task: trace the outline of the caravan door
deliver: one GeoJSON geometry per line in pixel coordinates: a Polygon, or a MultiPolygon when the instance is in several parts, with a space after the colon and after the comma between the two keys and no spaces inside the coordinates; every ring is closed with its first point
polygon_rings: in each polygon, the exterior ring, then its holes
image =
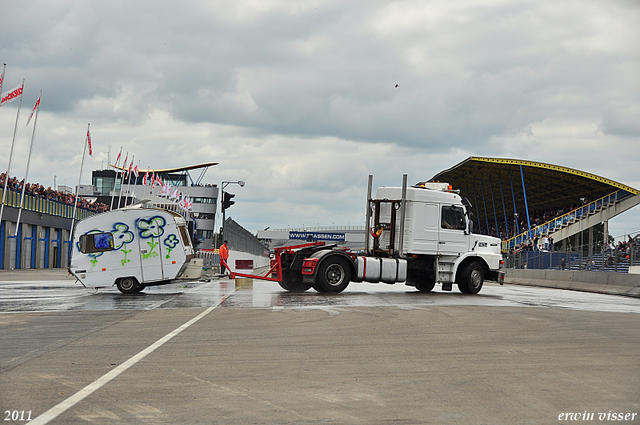
{"type": "Polygon", "coordinates": [[[143,282],[147,282],[164,280],[164,275],[162,262],[163,252],[161,240],[164,233],[167,222],[164,215],[157,214],[152,216],[141,218],[137,220],[136,225],[139,235],[138,240],[142,272],[142,278],[143,282]]]}

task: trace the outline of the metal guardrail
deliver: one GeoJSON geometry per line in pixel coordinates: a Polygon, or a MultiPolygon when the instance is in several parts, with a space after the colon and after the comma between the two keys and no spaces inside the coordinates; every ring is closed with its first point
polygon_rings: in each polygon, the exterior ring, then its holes
{"type": "Polygon", "coordinates": [[[603,197],[563,215],[535,227],[530,230],[513,237],[502,242],[502,251],[506,252],[527,242],[530,237],[546,235],[576,222],[589,215],[610,207],[624,198],[632,194],[623,190],[619,190],[611,194],[603,197]]]}
{"type": "Polygon", "coordinates": [[[515,253],[502,254],[506,268],[548,270],[557,270],[590,271],[628,273],[630,267],[640,265],[640,234],[625,243],[624,249],[617,247],[610,248],[606,245],[603,247],[601,242],[594,243],[591,247],[587,244],[567,250],[556,250],[552,251],[536,250],[531,251],[525,250],[515,253]]]}
{"type": "MultiPolygon", "coordinates": [[[[74,205],[29,194],[25,193],[23,206],[23,210],[37,212],[71,219],[73,216],[73,211],[74,205]]],[[[21,193],[8,188],[5,201],[5,205],[10,207],[19,208],[21,193]]],[[[76,213],[76,220],[81,220],[96,214],[98,212],[78,206],[76,213]]],[[[4,189],[0,188],[0,201],[2,198],[4,189]]]]}

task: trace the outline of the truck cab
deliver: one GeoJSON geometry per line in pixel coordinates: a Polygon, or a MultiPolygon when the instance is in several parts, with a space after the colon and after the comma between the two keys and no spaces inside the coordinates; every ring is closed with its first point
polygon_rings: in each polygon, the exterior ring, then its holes
{"type": "Polygon", "coordinates": [[[467,293],[476,293],[480,290],[485,277],[495,279],[502,259],[500,248],[500,239],[483,235],[474,234],[469,201],[461,197],[446,183],[424,182],[411,187],[383,187],[378,189],[374,198],[370,200],[374,232],[371,252],[374,256],[406,258],[408,265],[407,284],[426,291],[432,290],[436,282],[442,283],[443,290],[451,290],[452,283],[457,283],[461,291],[467,293]],[[470,278],[475,282],[469,283],[470,278]]]}

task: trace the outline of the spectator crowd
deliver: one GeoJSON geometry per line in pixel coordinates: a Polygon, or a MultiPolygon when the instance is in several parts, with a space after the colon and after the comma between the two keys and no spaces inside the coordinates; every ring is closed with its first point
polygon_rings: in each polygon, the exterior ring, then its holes
{"type": "MultiPolygon", "coordinates": [[[[51,187],[46,188],[38,183],[25,183],[24,179],[19,182],[16,177],[11,177],[7,182],[7,189],[21,193],[24,185],[25,193],[26,194],[49,200],[56,201],[66,205],[74,205],[75,201],[75,195],[52,189],[51,187]]],[[[78,207],[101,213],[109,210],[109,206],[99,202],[92,202],[80,196],[78,199],[78,207]]],[[[4,188],[6,176],[4,172],[0,176],[0,188],[4,188]]]]}
{"type": "MultiPolygon", "coordinates": [[[[519,213],[517,218],[518,222],[518,226],[516,228],[516,217],[511,216],[508,231],[504,221],[499,220],[497,229],[495,223],[491,224],[488,234],[492,236],[499,237],[503,240],[509,239],[529,230],[526,215],[519,213]]],[[[567,213],[575,210],[581,207],[577,204],[562,207],[556,206],[550,207],[534,211],[530,214],[531,229],[548,222],[567,213]]],[[[487,234],[486,229],[482,225],[485,222],[481,222],[482,230],[482,234],[487,234]]]]}
{"type": "Polygon", "coordinates": [[[603,252],[607,254],[606,261],[607,265],[612,265],[620,262],[624,260],[629,260],[632,255],[635,261],[638,257],[640,246],[640,234],[633,237],[628,235],[628,241],[619,241],[617,245],[613,247],[609,247],[606,243],[603,252]]]}

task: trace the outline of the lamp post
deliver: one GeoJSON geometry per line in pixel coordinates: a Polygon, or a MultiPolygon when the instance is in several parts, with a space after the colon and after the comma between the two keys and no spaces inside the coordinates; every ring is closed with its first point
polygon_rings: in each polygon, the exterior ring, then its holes
{"type": "MultiPolygon", "coordinates": [[[[245,186],[245,181],[223,181],[221,185],[221,191],[218,199],[222,199],[221,206],[222,216],[223,214],[222,223],[222,233],[224,236],[225,216],[225,212],[226,208],[223,204],[225,198],[224,195],[224,189],[230,184],[237,184],[241,187],[245,186]]],[[[214,242],[214,249],[218,248],[217,247],[217,233],[214,242]]],[[[214,233],[216,229],[215,226],[215,216],[214,219],[214,233]]]]}

